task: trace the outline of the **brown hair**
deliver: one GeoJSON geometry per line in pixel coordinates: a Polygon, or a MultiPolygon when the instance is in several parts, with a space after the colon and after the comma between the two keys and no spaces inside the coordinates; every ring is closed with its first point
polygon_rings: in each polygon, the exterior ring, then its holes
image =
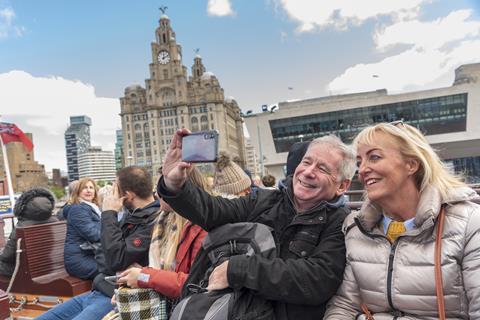
{"type": "Polygon", "coordinates": [[[99,205],[98,192],[98,188],[95,182],[92,178],[83,178],[79,180],[75,190],[74,191],[70,198],[68,202],[71,204],[79,204],[80,202],[80,194],[82,191],[86,186],[89,181],[93,184],[95,191],[94,197],[92,201],[92,202],[98,206],[99,205]]]}

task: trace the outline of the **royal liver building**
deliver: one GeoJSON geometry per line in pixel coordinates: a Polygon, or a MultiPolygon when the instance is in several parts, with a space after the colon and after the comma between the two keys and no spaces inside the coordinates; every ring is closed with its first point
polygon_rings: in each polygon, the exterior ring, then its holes
{"type": "Polygon", "coordinates": [[[194,131],[199,131],[216,129],[220,132],[219,150],[227,150],[243,167],[245,160],[245,152],[242,119],[240,115],[240,109],[234,99],[224,97],[224,91],[214,74],[206,71],[200,56],[196,55],[191,70],[191,76],[188,75],[187,69],[182,63],[182,47],[177,44],[175,34],[171,27],[169,17],[162,15],[155,33],[156,41],[151,43],[151,49],[152,61],[149,65],[150,76],[145,82],[145,88],[139,85],[133,85],[126,88],[124,97],[120,98],[121,108],[122,128],[124,140],[124,165],[138,165],[148,167],[155,174],[161,164],[176,129],[184,127],[194,131]]]}

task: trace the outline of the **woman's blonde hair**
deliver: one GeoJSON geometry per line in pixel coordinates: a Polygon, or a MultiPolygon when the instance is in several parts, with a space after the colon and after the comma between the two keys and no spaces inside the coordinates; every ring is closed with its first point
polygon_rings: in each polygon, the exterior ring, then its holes
{"type": "Polygon", "coordinates": [[[69,200],[69,204],[79,204],[81,199],[80,194],[85,187],[88,182],[91,182],[93,185],[95,190],[94,197],[92,201],[92,202],[98,206],[99,205],[98,192],[98,188],[94,180],[93,179],[86,177],[88,178],[83,178],[79,180],[77,185],[74,191],[69,200]]]}
{"type": "MultiPolygon", "coordinates": [[[[158,259],[158,265],[150,265],[153,267],[171,271],[175,269],[175,260],[183,229],[188,220],[184,218],[175,212],[162,212],[157,218],[152,234],[153,256],[154,254],[153,260],[158,259]]],[[[189,174],[190,180],[198,187],[210,193],[206,179],[196,167],[192,165],[192,170],[189,174]]]]}
{"type": "Polygon", "coordinates": [[[358,144],[375,145],[375,141],[378,134],[384,134],[392,138],[397,142],[396,146],[404,158],[416,159],[419,163],[419,168],[415,175],[417,188],[421,192],[428,186],[434,186],[441,194],[443,198],[447,197],[451,189],[457,187],[465,186],[461,176],[450,173],[435,151],[430,145],[423,134],[416,128],[402,122],[394,123],[380,123],[376,125],[365,128],[356,136],[353,142],[354,147],[358,149],[358,144]]]}

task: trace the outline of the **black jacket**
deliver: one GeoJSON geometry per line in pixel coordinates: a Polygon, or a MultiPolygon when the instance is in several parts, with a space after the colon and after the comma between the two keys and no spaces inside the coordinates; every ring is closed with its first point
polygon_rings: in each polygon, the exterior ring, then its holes
{"type": "Polygon", "coordinates": [[[334,203],[321,202],[314,208],[301,214],[297,213],[294,207],[291,180],[287,182],[290,187],[282,191],[260,189],[257,193],[231,200],[211,196],[195,187],[189,180],[179,194],[173,195],[167,191],[162,177],[157,188],[162,198],[178,213],[208,231],[218,226],[228,223],[247,221],[263,223],[273,228],[275,233],[279,250],[279,258],[267,260],[256,255],[250,256],[235,256],[230,259],[227,273],[228,281],[231,287],[236,288],[245,287],[256,291],[260,295],[275,302],[275,314],[277,319],[322,319],[327,302],[334,295],[342,280],[345,263],[345,252],[344,237],[341,229],[343,221],[350,210],[344,206],[344,197],[334,199],[334,203]]]}
{"type": "Polygon", "coordinates": [[[21,195],[15,204],[14,210],[14,214],[18,221],[16,225],[13,229],[3,250],[0,254],[0,275],[8,276],[9,278],[13,274],[16,262],[16,251],[17,243],[16,228],[39,224],[54,222],[58,221],[57,217],[52,217],[52,213],[55,203],[53,195],[47,190],[43,188],[32,188],[21,195]]]}
{"type": "Polygon", "coordinates": [[[104,280],[105,276],[114,275],[118,272],[126,269],[135,262],[143,266],[148,266],[148,255],[154,221],[158,214],[160,206],[158,199],[142,209],[136,209],[132,212],[126,213],[119,223],[116,211],[106,211],[102,213],[101,222],[101,247],[97,250],[96,259],[100,273],[94,278],[93,289],[97,290],[110,297],[113,296],[115,286],[104,280]]]}

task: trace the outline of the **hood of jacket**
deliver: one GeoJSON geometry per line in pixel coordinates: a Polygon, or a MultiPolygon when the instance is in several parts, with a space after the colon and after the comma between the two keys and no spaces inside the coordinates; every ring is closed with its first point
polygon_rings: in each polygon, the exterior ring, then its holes
{"type": "Polygon", "coordinates": [[[53,210],[55,206],[55,200],[53,194],[48,190],[44,188],[37,187],[29,190],[25,192],[20,196],[15,204],[14,211],[14,215],[20,220],[28,220],[41,221],[49,219],[51,217],[53,210]]]}
{"type": "MultiPolygon", "coordinates": [[[[477,199],[480,197],[474,190],[468,187],[460,187],[451,189],[447,198],[443,198],[438,190],[432,186],[428,186],[420,195],[420,199],[418,204],[414,221],[415,226],[419,228],[428,220],[431,220],[436,218],[440,211],[440,207],[445,204],[453,204],[465,201],[469,201],[477,199]]],[[[354,218],[357,216],[358,220],[367,231],[371,231],[383,218],[383,211],[381,207],[371,202],[367,198],[364,202],[361,209],[346,219],[345,225],[347,226],[353,223],[354,218]]]]}

